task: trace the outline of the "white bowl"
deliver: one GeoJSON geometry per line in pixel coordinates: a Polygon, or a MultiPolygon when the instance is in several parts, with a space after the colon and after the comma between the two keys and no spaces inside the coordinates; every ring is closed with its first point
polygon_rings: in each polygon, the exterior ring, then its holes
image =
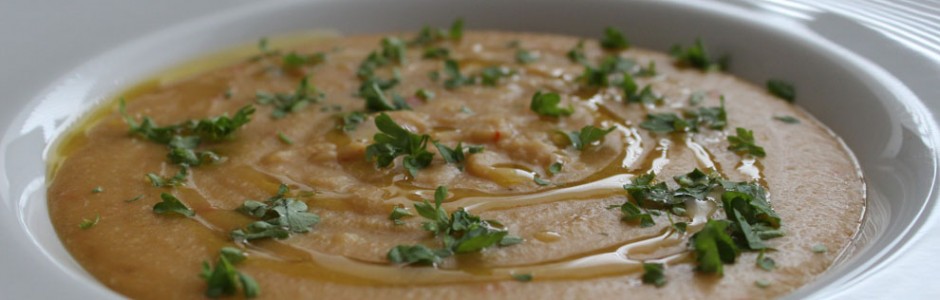
{"type": "Polygon", "coordinates": [[[4,102],[4,108],[15,112],[0,142],[0,263],[0,278],[22,278],[0,281],[5,296],[24,298],[119,298],[80,268],[63,247],[51,225],[46,207],[44,161],[53,141],[84,112],[112,94],[163,69],[204,54],[255,41],[260,37],[307,29],[336,29],[348,34],[415,30],[426,23],[443,26],[459,15],[467,21],[468,28],[546,32],[596,37],[606,25],[622,28],[634,45],[664,51],[674,43],[687,43],[700,36],[714,53],[732,53],[731,73],[760,85],[768,78],[786,78],[798,87],[798,103],[841,136],[858,158],[868,185],[868,205],[859,236],[834,267],[810,284],[787,296],[793,298],[822,298],[850,288],[889,262],[923,224],[927,212],[934,207],[934,192],[937,187],[937,127],[926,108],[901,82],[871,63],[787,19],[760,16],[733,6],[711,2],[647,1],[500,1],[494,0],[460,1],[414,0],[386,2],[323,0],[324,1],[260,3],[222,12],[145,36],[105,53],[62,76],[33,98],[4,102]]]}

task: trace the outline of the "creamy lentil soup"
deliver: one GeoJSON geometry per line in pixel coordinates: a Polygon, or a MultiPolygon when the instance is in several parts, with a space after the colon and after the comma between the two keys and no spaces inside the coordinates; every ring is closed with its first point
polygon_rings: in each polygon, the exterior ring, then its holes
{"type": "Polygon", "coordinates": [[[53,225],[72,256],[101,283],[130,298],[194,298],[228,296],[270,298],[623,298],[766,298],[784,295],[824,272],[855,235],[865,204],[864,184],[852,155],[827,128],[793,103],[794,87],[776,79],[761,88],[722,72],[723,63],[707,54],[700,41],[676,48],[672,56],[632,47],[616,29],[607,29],[599,40],[547,34],[463,30],[459,22],[449,30],[428,28],[416,33],[325,38],[284,49],[262,43],[251,58],[170,82],[142,85],[87,118],[59,143],[58,158],[52,161],[48,199],[53,225]]]}

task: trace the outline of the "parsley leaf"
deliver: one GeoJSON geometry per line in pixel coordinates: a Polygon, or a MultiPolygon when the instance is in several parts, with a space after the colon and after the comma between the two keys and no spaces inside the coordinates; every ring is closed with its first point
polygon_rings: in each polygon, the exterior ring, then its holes
{"type": "MultiPolygon", "coordinates": [[[[441,144],[434,140],[433,143],[438,150],[444,160],[448,163],[457,164],[459,169],[464,169],[462,164],[466,159],[465,148],[462,146],[462,142],[458,142],[457,146],[454,148],[450,148],[445,146],[441,144]]],[[[473,151],[473,147],[467,147],[466,150],[471,153],[475,153],[473,151]]]]}
{"type": "Polygon", "coordinates": [[[539,57],[538,55],[524,49],[518,49],[515,54],[515,59],[517,63],[522,64],[528,64],[537,61],[539,57]]]}
{"type": "Polygon", "coordinates": [[[443,58],[445,59],[450,57],[450,50],[446,48],[442,47],[434,47],[430,48],[426,48],[422,54],[422,58],[428,59],[432,59],[443,58]]]}
{"type": "Polygon", "coordinates": [[[587,59],[584,48],[584,41],[582,40],[576,44],[576,46],[569,50],[566,54],[570,61],[574,63],[587,64],[587,59]]]}
{"type": "Polygon", "coordinates": [[[365,121],[367,117],[367,115],[361,112],[349,112],[340,116],[341,126],[338,126],[345,132],[350,132],[355,131],[359,124],[365,121]]]}
{"type": "Polygon", "coordinates": [[[287,145],[293,145],[293,140],[282,132],[278,132],[277,136],[279,140],[283,143],[287,145]]]}
{"type": "Polygon", "coordinates": [[[755,144],[755,140],[753,135],[753,131],[738,127],[736,128],[737,134],[736,136],[728,136],[727,139],[730,144],[727,149],[738,153],[745,153],[759,157],[764,157],[766,154],[763,148],[755,144]]]}
{"type": "Polygon", "coordinates": [[[692,172],[682,175],[676,176],[673,178],[680,187],[673,192],[674,197],[684,199],[690,199],[703,200],[711,191],[713,189],[719,185],[719,181],[720,179],[717,174],[706,174],[698,169],[696,167],[692,172]]]}
{"type": "Polygon", "coordinates": [[[513,274],[511,275],[514,280],[521,282],[529,282],[533,280],[533,278],[532,274],[527,274],[513,274]]]}
{"type": "Polygon", "coordinates": [[[640,123],[640,127],[654,132],[661,133],[685,132],[691,129],[691,126],[687,120],[680,117],[674,113],[653,113],[647,115],[647,119],[640,123]]]}
{"type": "Polygon", "coordinates": [[[561,98],[559,94],[553,92],[543,93],[541,91],[537,91],[533,96],[531,100],[530,109],[540,115],[554,117],[567,116],[573,114],[573,106],[570,105],[566,108],[560,107],[561,98]]]}
{"type": "Polygon", "coordinates": [[[314,65],[322,63],[326,60],[326,54],[321,52],[316,52],[318,53],[303,55],[305,54],[299,54],[295,52],[290,52],[282,57],[282,67],[289,69],[293,69],[301,67],[305,65],[314,65]]]}
{"type": "Polygon", "coordinates": [[[776,264],[774,260],[772,258],[765,256],[765,255],[764,251],[761,251],[756,260],[756,265],[760,268],[766,271],[771,271],[776,268],[776,264]]]}
{"type": "Polygon", "coordinates": [[[483,85],[488,86],[494,86],[498,84],[501,78],[512,76],[515,72],[502,67],[496,66],[491,66],[483,69],[479,76],[483,85]]]}
{"type": "Polygon", "coordinates": [[[600,41],[600,45],[605,49],[610,50],[622,50],[627,48],[630,46],[629,42],[623,34],[622,32],[615,28],[611,27],[606,27],[604,31],[604,35],[600,41]]]}
{"type": "Polygon", "coordinates": [[[452,24],[448,30],[442,29],[436,29],[429,26],[424,26],[415,38],[407,43],[412,46],[423,45],[427,45],[442,41],[449,39],[453,41],[458,41],[462,39],[464,22],[463,20],[458,18],[452,24]]]}
{"type": "Polygon", "coordinates": [[[454,89],[463,85],[471,84],[474,82],[473,78],[464,76],[465,75],[461,74],[459,64],[454,59],[449,59],[444,61],[444,72],[447,76],[447,79],[445,79],[444,84],[447,89],[454,89]]]}
{"type": "Polygon", "coordinates": [[[401,40],[397,38],[393,37],[386,37],[381,40],[381,55],[390,61],[400,64],[404,63],[406,58],[406,47],[405,43],[401,40]]]}
{"type": "Polygon", "coordinates": [[[418,170],[429,166],[433,158],[433,153],[427,151],[426,149],[430,136],[426,134],[424,135],[417,135],[395,123],[387,114],[383,113],[375,118],[375,124],[380,132],[373,137],[374,143],[368,146],[365,153],[367,161],[375,161],[377,167],[381,168],[388,167],[396,157],[404,155],[403,165],[412,177],[416,176],[418,170]]]}
{"type": "Polygon", "coordinates": [[[688,118],[693,125],[693,127],[706,126],[711,129],[716,130],[723,129],[727,124],[727,114],[725,108],[725,101],[723,96],[720,102],[720,106],[714,107],[701,107],[696,111],[687,111],[683,114],[688,118]]]}
{"type": "Polygon", "coordinates": [[[788,82],[781,80],[775,79],[771,79],[766,82],[766,86],[768,91],[772,94],[791,103],[795,101],[796,93],[794,86],[788,82]]]}
{"type": "Polygon", "coordinates": [[[372,82],[370,87],[360,94],[366,101],[366,108],[370,111],[376,112],[383,111],[387,111],[411,109],[411,107],[406,103],[404,99],[397,95],[393,95],[391,103],[388,99],[377,82],[372,82]]]}
{"type": "Polygon", "coordinates": [[[256,92],[256,103],[263,105],[268,105],[273,106],[271,117],[275,119],[279,119],[284,117],[288,114],[298,111],[310,104],[318,102],[325,96],[315,87],[309,84],[309,77],[305,76],[301,80],[298,86],[293,93],[280,93],[272,94],[262,91],[256,92]]]}
{"type": "Polygon", "coordinates": [[[87,230],[95,226],[100,220],[100,214],[96,213],[96,215],[94,219],[89,219],[83,218],[79,225],[79,228],[87,230]]]}
{"type": "Polygon", "coordinates": [[[621,211],[623,215],[622,220],[633,223],[639,223],[640,227],[647,228],[655,225],[654,221],[649,213],[643,213],[639,207],[628,201],[620,206],[621,211]]]}
{"type": "MultiPolygon", "coordinates": [[[[637,93],[630,92],[625,88],[627,103],[640,103],[648,105],[658,104],[663,101],[662,97],[657,96],[652,90],[651,85],[647,85],[637,93]]],[[[625,83],[627,78],[629,78],[625,76],[625,83]]]]}
{"type": "Polygon", "coordinates": [[[130,128],[130,133],[138,135],[154,142],[162,144],[169,144],[174,137],[184,135],[193,135],[203,139],[218,141],[230,138],[233,133],[239,128],[249,122],[251,116],[255,110],[253,106],[248,105],[239,109],[233,117],[229,117],[225,115],[199,120],[192,120],[178,124],[160,127],[153,120],[146,116],[138,123],[136,119],[127,114],[125,108],[125,103],[122,99],[119,105],[119,111],[125,122],[130,128]]]}
{"type": "Polygon", "coordinates": [[[183,216],[190,217],[195,216],[195,212],[182,203],[179,199],[172,195],[167,193],[161,193],[161,197],[162,201],[157,203],[153,206],[153,212],[157,214],[162,214],[175,213],[183,216]]]}
{"type": "Polygon", "coordinates": [[[436,264],[442,258],[457,254],[477,252],[494,245],[509,245],[521,242],[519,238],[509,236],[507,231],[494,228],[490,222],[473,215],[461,208],[449,215],[441,207],[443,201],[447,194],[447,187],[441,186],[436,189],[433,206],[428,200],[413,205],[420,216],[428,220],[423,223],[423,228],[441,239],[443,245],[441,249],[433,250],[422,245],[409,246],[405,245],[399,245],[389,251],[387,258],[394,263],[403,263],[436,264]]]}
{"type": "Polygon", "coordinates": [[[635,177],[630,183],[624,185],[623,187],[638,205],[645,208],[659,206],[669,206],[679,204],[684,202],[684,200],[675,198],[665,182],[654,183],[656,174],[653,172],[635,177]]]}
{"type": "Polygon", "coordinates": [[[250,240],[264,238],[275,238],[280,239],[287,238],[290,233],[308,233],[312,227],[320,221],[319,216],[308,211],[308,206],[303,202],[286,196],[289,191],[288,187],[282,183],[276,195],[263,202],[251,200],[245,201],[238,211],[246,215],[263,220],[249,224],[245,229],[236,229],[230,235],[236,240],[250,240]]]}
{"type": "Polygon", "coordinates": [[[234,295],[240,287],[243,293],[246,298],[252,298],[257,297],[260,292],[260,288],[253,278],[236,270],[233,265],[245,259],[245,255],[239,249],[228,247],[224,247],[220,252],[219,258],[214,267],[207,262],[203,261],[202,270],[200,276],[207,281],[207,288],[205,293],[206,297],[215,298],[225,295],[234,295]]]}
{"type": "Polygon", "coordinates": [[[780,121],[787,124],[799,124],[800,120],[794,117],[790,116],[774,116],[773,119],[780,121]]]}
{"type": "Polygon", "coordinates": [[[685,48],[679,45],[674,45],[671,50],[672,56],[677,60],[678,64],[690,66],[705,71],[719,71],[723,69],[722,63],[712,61],[707,52],[701,40],[697,38],[693,45],[685,48]]]}
{"type": "Polygon", "coordinates": [[[424,101],[427,101],[432,99],[435,97],[435,93],[432,91],[426,89],[420,88],[422,89],[418,89],[415,93],[415,97],[416,97],[424,101]]]}
{"type": "Polygon", "coordinates": [[[644,275],[643,273],[642,279],[643,283],[650,284],[660,287],[666,284],[666,279],[664,273],[664,265],[661,263],[643,263],[644,275]]]}
{"type": "Polygon", "coordinates": [[[657,75],[657,71],[655,61],[650,60],[652,61],[649,61],[646,67],[641,67],[636,73],[637,76],[644,77],[650,77],[655,76],[657,75]]]}
{"type": "Polygon", "coordinates": [[[188,175],[188,167],[182,165],[177,172],[173,177],[165,178],[167,177],[162,177],[154,173],[149,173],[145,176],[149,179],[153,187],[172,187],[184,185],[186,183],[186,179],[188,175]]]}
{"type": "Polygon", "coordinates": [[[555,175],[561,172],[563,167],[563,164],[559,162],[554,162],[549,166],[548,171],[551,175],[555,175]]]}
{"type": "Polygon", "coordinates": [[[395,225],[401,225],[405,223],[400,219],[407,217],[409,217],[413,216],[406,208],[398,206],[395,206],[389,216],[389,219],[392,220],[395,225]]]}
{"type": "Polygon", "coordinates": [[[690,242],[693,248],[698,265],[696,270],[707,273],[715,273],[719,275],[723,275],[723,264],[729,264],[734,262],[740,251],[732,239],[727,233],[730,222],[723,220],[709,220],[705,225],[702,230],[692,235],[690,242]]]}
{"type": "Polygon", "coordinates": [[[584,127],[579,131],[568,132],[564,133],[574,147],[579,150],[583,150],[587,146],[599,140],[616,128],[612,127],[605,129],[598,128],[592,125],[589,125],[584,127]]]}

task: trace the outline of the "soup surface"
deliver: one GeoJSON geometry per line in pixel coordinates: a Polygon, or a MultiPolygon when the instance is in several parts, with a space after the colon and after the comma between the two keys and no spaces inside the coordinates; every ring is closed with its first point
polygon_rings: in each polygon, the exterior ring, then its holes
{"type": "Polygon", "coordinates": [[[252,58],[171,82],[146,85],[125,94],[126,107],[105,107],[61,142],[48,189],[49,208],[55,228],[73,257],[103,284],[128,297],[160,299],[231,295],[278,299],[331,297],[344,299],[391,298],[623,298],[759,298],[779,296],[796,289],[827,269],[855,234],[864,208],[864,185],[851,154],[824,126],[799,108],[763,89],[716,70],[721,66],[695,55],[696,44],[678,50],[679,57],[628,47],[609,31],[602,41],[555,35],[483,31],[430,30],[421,33],[327,38],[280,50],[264,44],[252,58]]]}

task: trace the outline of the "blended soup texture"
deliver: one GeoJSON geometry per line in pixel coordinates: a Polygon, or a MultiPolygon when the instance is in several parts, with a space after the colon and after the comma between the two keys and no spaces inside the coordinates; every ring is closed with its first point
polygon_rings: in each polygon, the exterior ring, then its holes
{"type": "Polygon", "coordinates": [[[123,112],[114,104],[63,139],[47,192],[52,223],[72,256],[101,283],[128,297],[146,299],[178,299],[225,295],[271,299],[316,298],[361,299],[578,298],[770,298],[791,292],[825,271],[852,240],[865,207],[864,184],[851,154],[830,131],[800,108],[756,86],[696,62],[618,44],[609,35],[601,42],[559,35],[468,30],[459,36],[431,30],[412,40],[413,34],[326,38],[284,50],[262,45],[261,55],[173,82],[143,87],[126,95],[123,112]],[[211,135],[193,121],[224,115],[232,117],[233,127],[217,126],[211,135]],[[436,220],[435,190],[442,185],[448,190],[438,194],[445,221],[436,220]],[[474,233],[455,224],[481,226],[474,233]],[[162,132],[161,126],[182,124],[162,132]]]}

